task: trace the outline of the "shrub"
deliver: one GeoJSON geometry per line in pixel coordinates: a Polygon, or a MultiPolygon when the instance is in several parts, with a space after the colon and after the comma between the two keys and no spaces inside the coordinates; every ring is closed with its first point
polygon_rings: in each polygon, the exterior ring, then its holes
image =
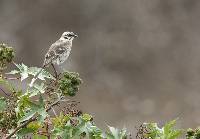
{"type": "Polygon", "coordinates": [[[71,98],[77,94],[82,81],[78,73],[66,71],[62,73],[55,77],[48,71],[44,69],[36,67],[29,67],[24,64],[17,64],[13,62],[14,54],[13,48],[5,44],[0,44],[0,70],[1,68],[0,77],[0,82],[1,86],[0,90],[3,94],[0,98],[0,124],[1,138],[6,139],[13,138],[20,139],[24,138],[43,139],[80,139],[84,138],[99,139],[127,139],[127,133],[126,129],[120,130],[113,127],[109,127],[109,132],[104,132],[96,126],[91,115],[86,113],[82,113],[77,107],[78,102],[70,100],[71,98]],[[16,68],[8,73],[3,73],[9,63],[15,64],[16,68]],[[14,80],[18,83],[16,88],[10,80],[14,80]],[[60,107],[59,111],[55,111],[55,107],[60,107]],[[62,102],[65,107],[61,107],[62,102]],[[24,87],[21,82],[23,82],[24,87]]]}
{"type": "MultiPolygon", "coordinates": [[[[131,138],[125,128],[121,130],[113,127],[108,126],[109,130],[105,132],[96,126],[91,115],[83,112],[77,108],[78,102],[70,99],[77,94],[82,81],[78,73],[66,71],[54,77],[50,72],[45,69],[36,67],[29,67],[24,64],[17,64],[13,62],[14,55],[14,50],[6,44],[0,44],[0,91],[2,95],[0,97],[0,137],[3,139],[8,139],[12,138],[21,139],[31,138],[36,139],[84,139],[82,138],[91,139],[126,139],[131,138]],[[17,68],[5,74],[5,70],[9,64],[14,64],[17,68]],[[12,80],[18,82],[17,86],[12,84],[14,83],[9,81],[12,80]],[[56,112],[55,107],[60,107],[56,112]],[[22,87],[22,83],[26,85],[22,87]]],[[[175,128],[176,120],[172,120],[160,128],[157,123],[142,123],[137,129],[136,139],[176,139],[183,135],[184,130],[178,129],[175,128]]],[[[194,129],[189,128],[186,132],[185,139],[200,139],[200,128],[194,129]]]]}

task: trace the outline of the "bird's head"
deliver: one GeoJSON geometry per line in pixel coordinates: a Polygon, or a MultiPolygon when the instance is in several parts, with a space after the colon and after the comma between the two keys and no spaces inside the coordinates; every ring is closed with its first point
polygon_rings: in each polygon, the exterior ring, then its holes
{"type": "Polygon", "coordinates": [[[72,41],[72,40],[77,37],[79,36],[75,34],[75,33],[67,31],[68,32],[64,32],[61,37],[60,39],[68,41],[72,41]]]}

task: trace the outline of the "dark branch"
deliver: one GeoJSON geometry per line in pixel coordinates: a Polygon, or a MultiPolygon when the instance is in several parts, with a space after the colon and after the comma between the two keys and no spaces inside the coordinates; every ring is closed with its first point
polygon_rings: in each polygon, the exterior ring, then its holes
{"type": "Polygon", "coordinates": [[[5,77],[5,76],[2,78],[9,80],[19,80],[21,78],[19,77],[5,77]]]}
{"type": "Polygon", "coordinates": [[[1,87],[0,90],[7,96],[11,96],[5,92],[1,87]]]}

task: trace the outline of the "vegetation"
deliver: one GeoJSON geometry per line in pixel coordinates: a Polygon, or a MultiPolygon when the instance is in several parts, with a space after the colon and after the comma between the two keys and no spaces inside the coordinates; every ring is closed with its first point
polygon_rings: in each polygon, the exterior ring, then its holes
{"type": "MultiPolygon", "coordinates": [[[[21,139],[31,138],[36,139],[81,139],[85,138],[90,139],[125,139],[132,138],[125,129],[120,130],[113,127],[108,126],[109,130],[105,132],[96,126],[91,115],[86,113],[84,113],[77,108],[78,102],[70,99],[77,94],[82,81],[78,73],[66,71],[54,77],[48,70],[36,67],[29,67],[24,64],[17,64],[13,62],[14,56],[14,51],[12,47],[9,47],[5,44],[0,44],[0,90],[1,94],[0,99],[0,135],[2,139],[8,139],[12,138],[21,139]],[[14,64],[16,68],[8,73],[4,72],[8,65],[9,64],[14,64]],[[55,110],[59,107],[59,111],[55,110]]],[[[140,139],[176,139],[185,133],[185,139],[200,139],[200,129],[189,129],[186,131],[178,129],[175,129],[176,119],[167,123],[161,128],[155,123],[144,123],[137,128],[137,134],[135,138],[140,139]]]]}
{"type": "Polygon", "coordinates": [[[6,139],[12,138],[21,139],[25,138],[42,139],[77,139],[81,138],[102,139],[102,138],[109,139],[123,139],[127,138],[127,131],[124,129],[120,130],[113,127],[109,127],[109,132],[104,132],[96,126],[91,115],[86,113],[82,113],[79,109],[77,109],[78,102],[71,100],[71,96],[72,97],[76,95],[82,82],[81,78],[80,78],[78,73],[66,71],[62,73],[55,77],[49,72],[45,69],[40,68],[36,67],[29,67],[24,64],[17,64],[13,62],[14,55],[14,51],[12,47],[9,47],[5,44],[0,44],[0,67],[1,71],[0,76],[0,89],[1,93],[0,102],[0,122],[1,138],[6,139]],[[17,68],[5,74],[5,68],[6,70],[8,64],[14,64],[17,68]],[[16,85],[13,84],[13,79],[18,84],[16,85]],[[59,111],[56,111],[55,107],[59,107],[59,111]]]}

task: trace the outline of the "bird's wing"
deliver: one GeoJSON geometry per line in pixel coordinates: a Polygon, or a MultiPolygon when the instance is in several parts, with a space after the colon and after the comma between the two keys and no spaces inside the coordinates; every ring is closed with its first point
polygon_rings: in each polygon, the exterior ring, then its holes
{"type": "Polygon", "coordinates": [[[45,60],[44,61],[43,66],[47,66],[48,65],[55,59],[56,59],[56,56],[54,51],[53,50],[49,50],[46,54],[45,56],[45,60]]]}
{"type": "Polygon", "coordinates": [[[65,52],[67,51],[68,47],[65,47],[70,45],[70,43],[68,42],[64,42],[60,40],[56,41],[56,42],[52,44],[47,53],[45,56],[45,60],[44,61],[43,66],[46,66],[50,64],[51,62],[52,64],[52,61],[56,60],[59,56],[60,55],[61,55],[65,52]]]}
{"type": "Polygon", "coordinates": [[[57,59],[58,55],[57,55],[55,50],[57,49],[55,48],[61,45],[62,45],[62,41],[59,40],[57,41],[51,45],[51,46],[45,56],[45,60],[44,61],[43,66],[46,66],[50,64],[50,62],[51,64],[53,60],[57,59]]]}

